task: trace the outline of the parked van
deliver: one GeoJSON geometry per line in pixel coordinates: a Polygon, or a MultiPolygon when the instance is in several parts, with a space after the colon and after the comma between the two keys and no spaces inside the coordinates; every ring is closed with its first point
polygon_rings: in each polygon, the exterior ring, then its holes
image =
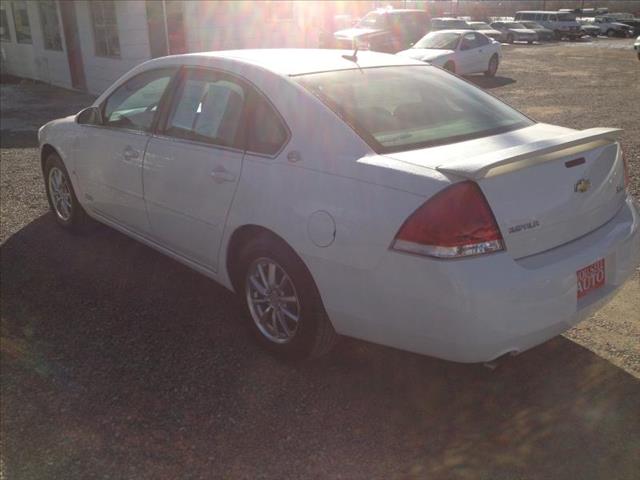
{"type": "Polygon", "coordinates": [[[555,38],[559,40],[563,38],[577,39],[583,35],[580,25],[576,20],[575,14],[567,12],[547,11],[520,11],[515,14],[514,22],[529,21],[533,21],[549,29],[554,31],[555,38]]]}

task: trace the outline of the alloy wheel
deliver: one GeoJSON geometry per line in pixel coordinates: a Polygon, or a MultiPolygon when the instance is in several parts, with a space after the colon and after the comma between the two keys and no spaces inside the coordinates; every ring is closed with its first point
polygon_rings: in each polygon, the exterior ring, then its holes
{"type": "Polygon", "coordinates": [[[52,167],[49,172],[48,181],[50,198],[56,215],[61,219],[66,222],[70,220],[72,215],[72,205],[71,190],[64,172],[59,167],[52,167]]]}
{"type": "Polygon", "coordinates": [[[261,257],[252,262],[247,272],[246,281],[246,299],[249,311],[256,326],[267,339],[278,344],[288,343],[293,339],[298,329],[301,313],[301,305],[298,293],[292,279],[283,268],[272,259],[261,257]]]}

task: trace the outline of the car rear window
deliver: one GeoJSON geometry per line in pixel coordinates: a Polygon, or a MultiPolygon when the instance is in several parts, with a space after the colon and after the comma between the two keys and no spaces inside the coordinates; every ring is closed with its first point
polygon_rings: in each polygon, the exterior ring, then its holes
{"type": "Polygon", "coordinates": [[[532,121],[507,105],[476,87],[436,67],[416,65],[411,66],[367,68],[309,74],[293,77],[305,88],[321,100],[355,130],[377,153],[387,153],[447,144],[502,133],[532,125],[532,121]]]}

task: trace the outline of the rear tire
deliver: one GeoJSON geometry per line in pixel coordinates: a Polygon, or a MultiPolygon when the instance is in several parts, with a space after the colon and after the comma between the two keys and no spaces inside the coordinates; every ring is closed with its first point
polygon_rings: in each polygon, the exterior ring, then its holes
{"type": "Polygon", "coordinates": [[[43,174],[44,173],[45,188],[49,205],[54,215],[56,222],[64,228],[76,233],[81,231],[90,223],[90,219],[78,201],[71,181],[67,170],[61,158],[57,154],[53,153],[46,158],[43,174]]]}
{"type": "Polygon", "coordinates": [[[616,34],[615,30],[611,29],[608,29],[606,33],[607,37],[612,38],[616,35],[616,34]]]}
{"type": "Polygon", "coordinates": [[[239,256],[239,290],[243,297],[250,331],[259,344],[279,358],[296,361],[319,357],[329,352],[339,338],[326,313],[319,293],[311,275],[302,261],[291,248],[282,241],[268,235],[262,235],[248,241],[241,249],[239,256]]]}

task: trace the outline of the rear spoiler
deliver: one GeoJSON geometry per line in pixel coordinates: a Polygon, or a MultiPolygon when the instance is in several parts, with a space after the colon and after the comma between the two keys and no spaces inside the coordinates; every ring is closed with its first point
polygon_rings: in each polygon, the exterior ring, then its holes
{"type": "MultiPolygon", "coordinates": [[[[442,165],[436,166],[437,170],[443,173],[451,174],[475,180],[485,177],[492,169],[522,162],[524,167],[525,160],[531,160],[526,165],[543,162],[550,159],[541,158],[542,156],[563,150],[597,141],[615,141],[623,130],[612,128],[592,128],[552,138],[492,152],[442,165]]],[[[517,169],[518,165],[512,165],[517,169]]]]}

